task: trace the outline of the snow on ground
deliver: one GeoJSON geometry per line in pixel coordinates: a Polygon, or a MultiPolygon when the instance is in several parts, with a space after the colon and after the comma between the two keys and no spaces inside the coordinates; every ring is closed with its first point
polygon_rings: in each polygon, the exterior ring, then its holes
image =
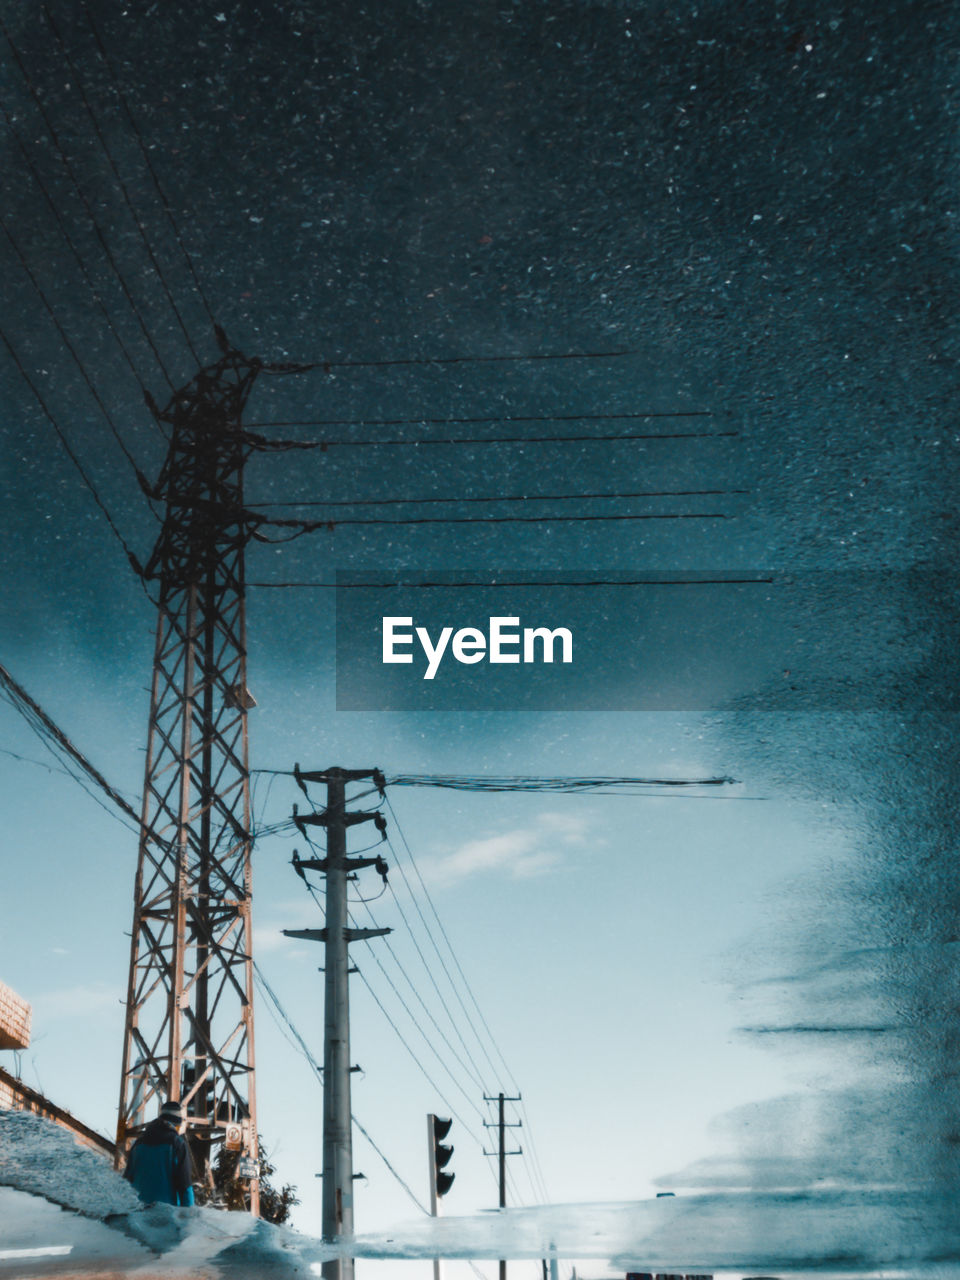
{"type": "MultiPolygon", "coordinates": [[[[717,1192],[670,1196],[639,1202],[551,1206],[409,1222],[382,1233],[355,1237],[350,1252],[359,1259],[474,1258],[609,1258],[615,1270],[699,1273],[721,1271],[854,1277],[896,1274],[898,1280],[960,1280],[960,1223],[954,1202],[932,1188],[907,1191],[890,1188],[717,1192]]],[[[0,1276],[5,1280],[38,1280],[45,1276],[190,1277],[194,1280],[243,1280],[315,1276],[333,1251],[318,1240],[238,1213],[143,1204],[103,1156],[77,1145],[67,1131],[27,1113],[0,1111],[0,1276]]]]}
{"type": "Polygon", "coordinates": [[[128,1276],[153,1261],[153,1255],[147,1249],[105,1225],[102,1221],[63,1209],[34,1194],[0,1185],[0,1276],[3,1280],[81,1274],[103,1276],[128,1276]]]}
{"type": "Polygon", "coordinates": [[[310,1262],[327,1255],[319,1243],[255,1219],[248,1215],[203,1208],[182,1209],[167,1205],[145,1205],[104,1156],[76,1143],[69,1131],[26,1111],[0,1111],[0,1278],[83,1275],[163,1276],[239,1280],[264,1274],[280,1277],[310,1275],[310,1262]]]}
{"type": "Polygon", "coordinates": [[[736,1192],[680,1195],[636,1202],[557,1205],[406,1224],[382,1235],[356,1237],[355,1257],[538,1258],[608,1258],[613,1270],[692,1274],[727,1272],[858,1277],[896,1274],[899,1280],[920,1280],[925,1277],[960,1280],[960,1225],[954,1201],[940,1201],[930,1193],[856,1189],[785,1192],[736,1192]]]}
{"type": "Polygon", "coordinates": [[[96,1217],[132,1212],[141,1207],[141,1202],[132,1187],[116,1174],[105,1156],[89,1148],[80,1146],[66,1129],[26,1111],[0,1111],[0,1183],[42,1196],[56,1203],[96,1217]]]}

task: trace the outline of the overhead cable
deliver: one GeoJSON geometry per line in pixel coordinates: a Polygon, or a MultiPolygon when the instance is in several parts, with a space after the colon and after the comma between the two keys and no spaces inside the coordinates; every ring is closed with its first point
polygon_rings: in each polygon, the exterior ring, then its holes
{"type": "Polygon", "coordinates": [[[253,965],[255,977],[264,993],[269,997],[277,1012],[294,1037],[300,1050],[315,1072],[318,1078],[322,1081],[323,1077],[323,1069],[314,1056],[263,973],[255,959],[253,965]]]}
{"type": "MultiPolygon", "coordinates": [[[[457,1089],[482,1120],[483,1113],[473,1100],[470,1094],[457,1078],[443,1054],[432,1042],[387,971],[371,943],[366,942],[372,957],[406,1013],[428,1047],[442,1065],[457,1089]]],[[[399,961],[393,948],[387,944],[388,950],[398,967],[413,988],[412,983],[399,961]]],[[[426,1006],[414,988],[415,993],[437,1029],[441,1031],[426,1006]]],[[[445,1043],[449,1044],[444,1035],[445,1043]]]]}
{"type": "Polygon", "coordinates": [[[447,446],[504,444],[519,444],[528,445],[570,442],[597,443],[668,440],[691,440],[737,438],[740,433],[736,431],[651,433],[632,432],[541,435],[519,435],[452,437],[416,437],[362,438],[338,437],[315,441],[271,440],[248,431],[245,438],[252,448],[262,451],[294,451],[325,450],[331,447],[420,446],[442,445],[447,446]]]}
{"type": "MultiPolygon", "coordinates": [[[[424,895],[461,980],[493,1049],[500,1061],[513,1088],[519,1096],[522,1092],[492,1032],[457,956],[415,859],[411,845],[407,839],[388,795],[386,802],[392,821],[392,825],[396,828],[424,895]]],[[[495,1074],[499,1075],[474,1024],[465,1007],[431,931],[428,931],[442,965],[463,1009],[469,1024],[495,1074]]]]}
{"type": "Polygon", "coordinates": [[[485,588],[593,587],[681,587],[751,585],[768,585],[774,582],[772,575],[746,578],[707,578],[655,579],[649,578],[546,580],[463,580],[437,581],[431,580],[409,581],[351,582],[325,581],[254,581],[245,583],[247,587],[270,589],[298,588],[344,590],[453,589],[468,587],[485,588]]]}
{"type": "MultiPolygon", "coordinates": [[[[273,541],[259,531],[263,526],[296,530],[296,536],[320,531],[333,532],[339,527],[366,526],[481,525],[518,524],[630,522],[650,521],[723,520],[730,518],[726,513],[627,513],[605,514],[566,514],[478,516],[356,517],[304,521],[282,518],[259,518],[251,536],[256,540],[269,544],[273,541]]],[[[286,542],[294,540],[289,537],[278,541],[286,542]]]]}
{"type": "Polygon", "coordinates": [[[0,102],[0,110],[16,142],[24,161],[55,219],[63,237],[72,254],[108,328],[115,340],[132,374],[143,392],[147,389],[128,348],[121,336],[108,310],[79,250],[64,221],[62,215],[22,140],[21,136],[5,106],[0,102]]]}
{"type": "Polygon", "coordinates": [[[121,545],[131,566],[146,590],[138,563],[130,548],[79,459],[39,391],[27,373],[25,368],[5,333],[0,328],[0,337],[14,361],[22,377],[33,394],[54,430],[59,440],[108,523],[110,528],[121,545]]]}
{"type": "Polygon", "coordinates": [[[245,425],[252,428],[276,428],[280,427],[341,425],[346,426],[401,425],[444,425],[513,422],[597,421],[620,420],[648,420],[668,418],[710,418],[716,415],[710,410],[693,410],[689,411],[653,411],[610,413],[588,413],[525,415],[504,414],[489,416],[343,419],[303,419],[266,422],[251,421],[245,425]]]}
{"type": "Polygon", "coordinates": [[[189,351],[198,365],[202,363],[186,327],[184,320],[162,271],[142,222],[133,204],[126,184],[121,175],[87,96],[79,70],[59,32],[48,6],[44,5],[43,10],[46,21],[58,44],[76,85],[98,140],[122,195],[125,204],[135,224],[154,271],[182,332],[189,351]]]}
{"type": "MultiPolygon", "coordinates": [[[[410,923],[392,885],[388,879],[387,885],[404,925],[442,1006],[469,1060],[469,1067],[431,1016],[431,1019],[452,1053],[482,1093],[487,1092],[487,1086],[477,1065],[461,1033],[442,993],[431,968],[425,957],[410,923]]],[[[394,858],[402,877],[406,880],[402,865],[394,858]]]]}
{"type": "Polygon", "coordinates": [[[0,663],[0,682],[12,705],[27,721],[46,746],[57,755],[62,752],[80,768],[87,777],[107,796],[114,806],[132,819],[139,831],[141,823],[140,815],[126,799],[117,791],[79,750],[39,704],[15,679],[4,665],[0,663]]]}
{"type": "MultiPolygon", "coordinates": [[[[396,848],[388,834],[390,847],[394,854],[394,860],[442,969],[472,1033],[495,1078],[499,1078],[499,1070],[493,1061],[464,1001],[429,923],[425,917],[398,855],[396,848]]],[[[387,804],[411,865],[416,873],[425,897],[430,905],[453,959],[457,963],[451,945],[414,860],[412,852],[397,821],[395,812],[388,798],[387,804]]],[[[457,1026],[457,1033],[466,1050],[466,1044],[457,1026]]],[[[460,968],[461,975],[466,983],[465,976],[460,968]]],[[[483,1093],[489,1090],[484,1086],[483,1093]]]]}
{"type": "Polygon", "coordinates": [[[184,243],[180,229],[154,166],[148,149],[122,88],[113,63],[107,52],[87,0],[80,0],[80,4],[92,32],[102,60],[107,69],[119,101],[138,144],[140,151],[175,237],[193,280],[198,295],[212,325],[216,325],[214,314],[204,291],[192,258],[184,243]]]}
{"type": "Polygon", "coordinates": [[[411,774],[387,776],[387,786],[410,786],[446,788],[465,791],[506,792],[532,791],[543,792],[599,792],[622,786],[688,787],[695,786],[718,786],[734,784],[737,780],[729,776],[716,776],[694,779],[601,776],[595,777],[558,776],[554,777],[439,774],[411,774]]]}
{"type": "Polygon", "coordinates": [[[411,498],[351,499],[324,499],[301,501],[246,503],[248,510],[257,510],[266,508],[400,506],[435,504],[513,503],[537,501],[558,501],[676,497],[726,496],[747,494],[748,490],[705,489],[701,490],[660,490],[625,492],[543,494],[537,493],[477,496],[463,495],[443,497],[433,496],[411,498]]]}
{"type": "MultiPolygon", "coordinates": [[[[372,957],[412,1022],[429,1048],[437,1058],[457,1088],[482,1120],[484,1114],[457,1078],[443,1054],[434,1045],[399,991],[379,957],[378,951],[368,939],[364,941],[372,957]]],[[[460,1066],[483,1093],[486,1087],[479,1075],[472,1075],[470,1067],[464,1062],[435,1018],[400,959],[389,939],[385,938],[381,941],[432,1024],[448,1049],[460,1066]]],[[[449,1011],[405,915],[397,902],[401,917],[417,952],[422,960],[443,1007],[450,1017],[449,1011]]],[[[366,912],[375,928],[380,928],[367,899],[362,899],[366,912]]],[[[316,890],[305,880],[308,890],[317,902],[316,890]]],[[[469,1049],[460,1037],[469,1058],[469,1049]]],[[[307,837],[309,845],[315,848],[312,840],[307,837]]],[[[390,887],[389,880],[385,878],[385,887],[390,887]]]]}
{"type": "Polygon", "coordinates": [[[300,372],[319,370],[326,372],[335,368],[377,368],[411,366],[415,367],[469,364],[589,360],[615,358],[640,354],[629,350],[612,351],[555,353],[505,354],[487,356],[479,355],[465,355],[448,357],[410,358],[379,360],[316,360],[308,362],[298,362],[297,367],[300,372]]]}
{"type": "MultiPolygon", "coordinates": [[[[305,1058],[314,1070],[316,1078],[322,1083],[323,1071],[290,1017],[263,974],[256,961],[254,961],[254,970],[262,991],[266,994],[295,1037],[305,1058]]],[[[355,1114],[351,1114],[351,1122],[362,1135],[387,1168],[390,1173],[418,1208],[425,1214],[429,1214],[429,1210],[420,1200],[399,1173],[368,1131],[357,1118],[355,1114]]]]}
{"type": "Polygon", "coordinates": [[[366,977],[362,969],[355,965],[355,970],[403,1046],[422,1074],[455,1119],[464,1127],[465,1131],[470,1132],[470,1127],[468,1122],[464,1120],[431,1076],[394,1021],[366,977]]]}
{"type": "Polygon", "coordinates": [[[42,99],[1,16],[0,27],[53,142],[60,161],[81,201],[99,242],[161,371],[171,390],[175,390],[174,384],[118,265],[90,202],[76,176],[73,167],[45,108],[42,99]]]}
{"type": "Polygon", "coordinates": [[[111,431],[142,487],[147,488],[146,478],[122,437],[112,416],[103,401],[84,364],[60,322],[45,293],[29,265],[18,243],[11,233],[4,220],[0,216],[0,226],[13,249],[23,269],[41,300],[65,346],[78,368],[86,385],[107,423],[111,431]]]}

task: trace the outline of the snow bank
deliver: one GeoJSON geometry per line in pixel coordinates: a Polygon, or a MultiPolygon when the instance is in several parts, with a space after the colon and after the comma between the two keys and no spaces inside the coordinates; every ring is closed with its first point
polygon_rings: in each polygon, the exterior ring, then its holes
{"type": "Polygon", "coordinates": [[[108,1159],[90,1148],[80,1146],[66,1129],[26,1111],[0,1110],[0,1183],[41,1196],[55,1203],[94,1217],[103,1218],[108,1215],[128,1213],[143,1207],[134,1189],[114,1171],[108,1159]]]}
{"type": "MultiPolygon", "coordinates": [[[[896,1273],[898,1280],[960,1280],[960,1223],[954,1198],[932,1187],[907,1190],[894,1187],[697,1193],[637,1202],[550,1206],[408,1222],[381,1233],[355,1237],[347,1248],[357,1258],[397,1259],[462,1258],[609,1258],[616,1270],[693,1273],[721,1271],[851,1277],[896,1273]]],[[[0,1183],[87,1215],[102,1235],[90,1245],[89,1224],[73,1215],[35,1215],[45,1235],[37,1244],[72,1243],[71,1274],[103,1275],[104,1252],[137,1259],[115,1274],[248,1280],[316,1276],[321,1262],[337,1253],[318,1240],[240,1213],[143,1204],[103,1157],[77,1145],[65,1130],[24,1112],[0,1112],[0,1183]],[[108,1234],[117,1244],[102,1244],[108,1234]]],[[[0,1258],[5,1244],[23,1248],[31,1243],[22,1212],[16,1224],[0,1219],[0,1258]]]]}
{"type": "Polygon", "coordinates": [[[27,1112],[0,1110],[0,1186],[11,1188],[0,1214],[0,1277],[19,1275],[30,1246],[40,1246],[40,1257],[29,1262],[31,1276],[61,1274],[66,1265],[71,1275],[182,1276],[197,1280],[253,1280],[262,1274],[277,1278],[311,1276],[311,1265],[335,1254],[319,1242],[241,1213],[205,1208],[184,1209],[168,1205],[146,1205],[103,1155],[77,1144],[69,1132],[50,1121],[27,1112]],[[59,1215],[53,1204],[74,1212],[59,1215]]]}
{"type": "Polygon", "coordinates": [[[355,1242],[356,1257],[539,1258],[608,1258],[615,1270],[678,1273],[707,1273],[724,1270],[747,1273],[864,1276],[895,1272],[899,1280],[932,1276],[960,1276],[960,1225],[954,1200],[915,1191],[849,1189],[820,1191],[689,1194],[637,1202],[562,1205],[404,1224],[380,1236],[359,1236],[355,1242]]]}
{"type": "Polygon", "coordinates": [[[308,1275],[310,1262],[321,1255],[319,1244],[286,1228],[278,1227],[241,1212],[204,1208],[183,1209],[168,1205],[151,1205],[131,1214],[108,1220],[108,1224],[153,1251],[161,1260],[153,1269],[159,1274],[223,1277],[233,1280],[253,1280],[260,1274],[278,1278],[308,1275]]]}

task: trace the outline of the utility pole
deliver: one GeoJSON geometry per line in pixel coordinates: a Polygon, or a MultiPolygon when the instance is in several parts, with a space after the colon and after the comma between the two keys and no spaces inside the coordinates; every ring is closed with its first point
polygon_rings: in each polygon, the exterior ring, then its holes
{"type": "MultiPolygon", "coordinates": [[[[158,611],[126,1009],[117,1137],[118,1160],[165,1099],[180,1100],[199,1180],[212,1187],[212,1148],[221,1141],[244,1157],[247,1170],[257,1169],[251,918],[250,819],[247,712],[255,703],[246,686],[244,553],[250,525],[243,510],[243,470],[251,448],[240,417],[262,365],[231,348],[220,330],[216,333],[224,355],[174,394],[164,411],[147,399],[170,445],[158,482],[152,488],[142,481],[151,498],[164,503],[162,530],[142,577],[158,586],[158,611]]],[[[247,1199],[251,1212],[259,1212],[258,1181],[252,1174],[247,1199]]]]}
{"type": "MultiPolygon", "coordinates": [[[[521,1102],[521,1094],[514,1097],[506,1097],[502,1091],[495,1097],[483,1096],[486,1102],[498,1102],[498,1121],[494,1124],[484,1121],[484,1128],[498,1128],[498,1139],[499,1191],[499,1208],[506,1208],[506,1156],[522,1155],[522,1147],[508,1153],[505,1147],[505,1131],[509,1128],[522,1128],[522,1121],[508,1124],[505,1119],[505,1102],[521,1102]]],[[[506,1280],[507,1271],[506,1260],[502,1258],[499,1263],[499,1280],[506,1280]]],[[[495,1154],[484,1151],[485,1156],[495,1154]]]]}
{"type": "MultiPolygon", "coordinates": [[[[384,779],[378,770],[349,770],[336,767],[316,772],[303,772],[295,765],[294,775],[305,794],[307,781],[326,784],[326,808],[320,812],[300,815],[295,806],[293,818],[305,839],[308,825],[326,827],[326,858],[301,859],[294,853],[294,867],[305,882],[307,870],[325,875],[325,928],[317,929],[282,930],[285,936],[324,942],[324,1043],[322,1197],[322,1238],[328,1243],[354,1234],[350,1039],[349,1026],[349,943],[389,934],[390,928],[349,928],[347,886],[357,871],[374,866],[386,882],[387,864],[381,857],[347,857],[346,827],[372,820],[385,838],[386,821],[378,811],[346,811],[346,782],[372,778],[382,788],[384,779]]],[[[354,1280],[354,1258],[344,1257],[322,1263],[323,1280],[354,1280]]]]}

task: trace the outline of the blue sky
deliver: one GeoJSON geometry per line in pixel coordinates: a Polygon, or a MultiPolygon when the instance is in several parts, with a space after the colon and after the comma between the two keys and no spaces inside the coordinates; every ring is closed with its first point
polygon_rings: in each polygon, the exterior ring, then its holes
{"type": "MultiPolygon", "coordinates": [[[[820,1177],[864,1176],[862,1156],[874,1144],[911,1150],[899,1179],[959,1177],[952,1145],[956,508],[954,94],[947,42],[905,5],[92,5],[111,71],[83,13],[57,14],[76,66],[67,65],[45,21],[22,5],[9,14],[31,83],[12,62],[3,189],[14,239],[0,245],[14,358],[4,354],[0,658],[114,784],[134,800],[141,787],[155,619],[94,499],[94,488],[141,562],[157,525],[95,400],[28,276],[28,263],[145,475],[155,477],[165,449],[138,382],[161,403],[198,368],[144,253],[110,165],[75,92],[82,82],[203,363],[218,353],[202,301],[160,203],[115,87],[126,94],[212,310],[232,340],[253,357],[321,362],[256,390],[246,420],[275,439],[403,432],[404,446],[334,445],[250,461],[246,500],[334,515],[330,500],[449,499],[447,515],[543,509],[553,492],[591,518],[611,513],[595,492],[672,495],[615,506],[621,514],[678,515],[676,492],[721,488],[724,519],[342,527],[250,550],[250,581],[332,580],[336,573],[595,573],[773,569],[885,574],[868,581],[867,610],[837,577],[810,618],[808,661],[781,711],[759,710],[772,690],[687,711],[337,711],[331,592],[249,590],[250,762],[255,769],[378,765],[388,773],[732,776],[728,798],[476,794],[398,788],[390,800],[490,1028],[523,1092],[550,1195],[559,1202],[650,1195],[658,1178],[732,1148],[759,1179],[756,1132],[785,1150],[796,1138],[794,1094],[821,1098],[810,1140],[820,1177]],[[708,410],[735,435],[710,441],[601,440],[604,415],[708,410]],[[387,360],[624,351],[631,354],[554,362],[382,365],[387,360]],[[499,446],[412,443],[442,432],[519,437],[499,446]],[[862,1090],[856,1124],[827,1123],[832,1096],[862,1090]],[[47,136],[45,108],[89,198],[84,206],[47,136]],[[116,328],[109,331],[63,235],[65,225],[116,328]],[[133,288],[134,314],[102,254],[102,235],[133,288]],[[86,469],[81,480],[25,374],[86,469]],[[535,443],[538,434],[590,434],[597,440],[535,443]]],[[[35,1040],[20,1062],[25,1080],[109,1133],[114,1128],[135,859],[135,837],[69,781],[9,707],[0,706],[4,924],[0,976],[35,1004],[35,1040]]],[[[355,1112],[419,1196],[425,1193],[424,1116],[444,1109],[360,981],[354,981],[355,1112]]],[[[254,922],[258,961],[315,1052],[321,1052],[318,950],[280,937],[320,914],[289,866],[293,840],[268,836],[256,845],[254,922]]],[[[262,1003],[256,1013],[261,1128],[280,1177],[298,1184],[304,1228],[318,1222],[320,1091],[262,1003]]],[[[452,1211],[494,1204],[495,1187],[480,1151],[480,1088],[459,1093],[361,947],[358,964],[436,1080],[475,1130],[456,1124],[452,1211]]],[[[618,706],[620,658],[635,659],[639,597],[569,596],[570,626],[606,608],[615,659],[602,706],[618,706]]],[[[358,1138],[358,1229],[377,1230],[413,1210],[358,1138]]],[[[435,998],[390,893],[373,906],[424,999],[435,998]]],[[[280,822],[300,796],[291,780],[257,775],[258,821],[280,822]]],[[[745,665],[736,607],[718,621],[721,671],[745,665]]]]}
{"type": "MultiPolygon", "coordinates": [[[[765,794],[745,778],[729,800],[675,797],[494,795],[397,789],[390,801],[477,1000],[523,1094],[547,1186],[554,1201],[602,1200],[650,1194],[656,1178],[711,1152],[710,1121],[728,1108],[796,1085],[796,1069],[738,1034],[738,986],[750,971],[742,956],[787,908],[786,884],[810,871],[838,842],[803,805],[765,794]]],[[[113,1128],[135,840],[68,780],[7,757],[5,808],[31,850],[11,865],[10,898],[27,905],[7,922],[4,978],[35,1003],[35,1043],[22,1057],[23,1077],[107,1133],[113,1128]]],[[[374,759],[390,772],[472,771],[481,755],[487,771],[516,770],[518,754],[532,773],[613,772],[629,757],[632,772],[711,773],[723,760],[723,748],[694,716],[512,716],[498,722],[436,714],[414,718],[348,715],[349,761],[374,759]]],[[[353,1087],[356,1114],[421,1198],[426,1193],[424,1114],[448,1110],[412,1062],[361,982],[353,978],[354,1058],[365,1070],[353,1087]]],[[[259,964],[315,1053],[321,1054],[320,948],[282,938],[281,928],[318,927],[319,912],[288,864],[294,840],[267,837],[255,852],[255,940],[259,964]]],[[[282,1178],[296,1182],[303,1200],[297,1223],[316,1229],[321,1095],[304,1060],[283,1040],[262,998],[256,1013],[261,1129],[282,1178]]],[[[448,1050],[385,953],[383,959],[456,1079],[428,1049],[364,946],[355,958],[399,1028],[472,1131],[454,1125],[457,1181],[448,1209],[465,1213],[495,1204],[496,1187],[480,1151],[482,1097],[448,1050]]],[[[82,689],[54,680],[42,701],[119,787],[136,789],[135,727],[111,711],[109,682],[82,689]],[[115,739],[86,744],[81,730],[95,718],[115,739]]],[[[355,1161],[370,1181],[358,1193],[357,1228],[372,1231],[408,1215],[412,1207],[358,1134],[355,1161]]],[[[397,868],[390,880],[489,1088],[514,1092],[511,1080],[494,1074],[436,960],[397,868]]],[[[396,928],[390,942],[440,1025],[465,1057],[390,896],[372,907],[378,921],[396,928]]],[[[4,709],[6,749],[43,761],[45,751],[11,710],[4,709]]],[[[281,818],[299,795],[291,779],[278,779],[271,788],[270,813],[281,818]]],[[[532,1199],[528,1178],[515,1160],[510,1167],[522,1199],[532,1199]]],[[[390,818],[390,833],[410,883],[418,883],[390,818]]],[[[256,755],[278,768],[288,763],[258,745],[256,755]]],[[[380,882],[369,872],[364,889],[372,895],[380,882]]],[[[307,767],[310,734],[304,735],[301,765],[307,767]]],[[[42,670],[34,670],[33,690],[41,696],[42,670]]]]}

